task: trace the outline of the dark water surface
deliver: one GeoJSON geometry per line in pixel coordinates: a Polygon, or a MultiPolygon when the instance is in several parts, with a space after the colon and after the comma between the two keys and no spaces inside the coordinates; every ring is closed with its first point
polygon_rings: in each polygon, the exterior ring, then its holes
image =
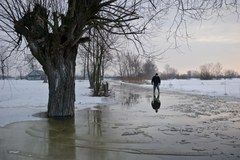
{"type": "Polygon", "coordinates": [[[195,96],[173,93],[163,92],[160,96],[161,106],[157,113],[152,109],[151,102],[153,99],[152,90],[124,84],[112,84],[114,91],[114,98],[116,103],[108,106],[97,106],[93,108],[76,111],[75,118],[65,119],[45,119],[38,121],[17,122],[0,128],[0,160],[39,160],[105,160],[143,160],[174,159],[178,160],[191,159],[240,159],[240,120],[239,115],[240,107],[238,102],[200,96],[195,96]]]}

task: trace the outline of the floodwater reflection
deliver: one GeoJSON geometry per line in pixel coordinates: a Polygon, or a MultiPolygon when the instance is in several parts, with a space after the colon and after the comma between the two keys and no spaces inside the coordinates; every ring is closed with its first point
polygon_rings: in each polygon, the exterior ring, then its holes
{"type": "Polygon", "coordinates": [[[151,102],[152,107],[156,112],[157,114],[159,107],[160,109],[161,104],[160,97],[159,93],[156,97],[155,93],[153,96],[153,100],[151,102]]]}
{"type": "Polygon", "coordinates": [[[132,93],[127,93],[129,94],[125,94],[123,98],[122,104],[128,106],[130,106],[134,104],[138,104],[139,103],[139,99],[142,97],[138,94],[132,93]]]}
{"type": "Polygon", "coordinates": [[[97,137],[101,137],[102,135],[102,127],[101,129],[102,125],[101,123],[102,121],[102,111],[99,109],[93,110],[89,109],[88,112],[88,134],[91,136],[97,137]]]}
{"type": "Polygon", "coordinates": [[[33,160],[37,159],[52,160],[56,159],[59,160],[65,160],[67,159],[72,160],[76,160],[76,149],[75,147],[76,143],[75,138],[76,134],[75,129],[75,122],[74,118],[62,119],[54,119],[50,118],[50,119],[40,121],[36,121],[20,122],[11,124],[3,128],[0,128],[0,159],[3,160],[33,160]]]}
{"type": "Polygon", "coordinates": [[[60,159],[76,159],[75,142],[75,122],[74,118],[70,118],[66,119],[60,118],[62,119],[49,119],[48,122],[48,157],[54,156],[55,158],[57,157],[60,159]]]}

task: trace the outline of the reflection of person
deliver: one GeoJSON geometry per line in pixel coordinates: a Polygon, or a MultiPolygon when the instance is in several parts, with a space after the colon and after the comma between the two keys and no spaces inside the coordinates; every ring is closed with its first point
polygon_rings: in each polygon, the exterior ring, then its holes
{"type": "Polygon", "coordinates": [[[154,97],[151,103],[153,109],[157,112],[158,112],[159,107],[160,109],[161,103],[159,99],[159,94],[156,98],[155,94],[154,97]]]}
{"type": "Polygon", "coordinates": [[[161,84],[161,80],[159,76],[158,77],[158,73],[156,73],[155,76],[152,77],[152,79],[151,83],[153,86],[153,93],[155,96],[155,91],[157,87],[158,92],[158,96],[160,94],[159,85],[161,84]]]}

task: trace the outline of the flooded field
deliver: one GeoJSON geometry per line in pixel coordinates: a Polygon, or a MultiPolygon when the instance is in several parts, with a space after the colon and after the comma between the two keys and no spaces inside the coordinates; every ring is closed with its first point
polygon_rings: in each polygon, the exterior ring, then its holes
{"type": "MultiPolygon", "coordinates": [[[[136,87],[138,86],[123,84],[111,84],[113,91],[113,96],[115,103],[111,105],[102,106],[76,111],[75,118],[69,119],[48,119],[44,118],[38,121],[30,121],[13,123],[0,128],[0,159],[3,160],[86,160],[106,160],[110,159],[119,160],[150,160],[169,159],[184,160],[189,159],[202,160],[213,159],[217,160],[222,159],[240,159],[240,104],[238,100],[229,100],[213,97],[187,95],[170,92],[162,92],[159,98],[161,102],[161,106],[157,114],[151,105],[153,99],[152,90],[136,87]]],[[[44,117],[44,112],[35,116],[44,117]]]]}

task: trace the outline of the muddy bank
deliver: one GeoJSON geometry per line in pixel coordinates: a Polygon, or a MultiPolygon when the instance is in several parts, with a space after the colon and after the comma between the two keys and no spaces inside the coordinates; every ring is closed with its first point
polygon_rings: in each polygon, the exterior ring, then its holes
{"type": "Polygon", "coordinates": [[[240,116],[239,118],[240,109],[239,102],[234,100],[226,100],[218,98],[201,96],[195,96],[166,92],[161,93],[160,98],[161,106],[157,113],[152,109],[151,102],[153,99],[152,90],[140,88],[134,86],[123,84],[113,84],[115,104],[107,106],[97,106],[94,108],[77,111],[75,118],[62,120],[60,119],[45,119],[38,121],[32,121],[13,123],[4,127],[0,128],[0,159],[7,160],[36,160],[40,159],[49,160],[70,160],[79,159],[83,160],[106,159],[132,159],[144,160],[171,159],[181,160],[190,159],[202,160],[211,159],[240,159],[240,116]]]}

